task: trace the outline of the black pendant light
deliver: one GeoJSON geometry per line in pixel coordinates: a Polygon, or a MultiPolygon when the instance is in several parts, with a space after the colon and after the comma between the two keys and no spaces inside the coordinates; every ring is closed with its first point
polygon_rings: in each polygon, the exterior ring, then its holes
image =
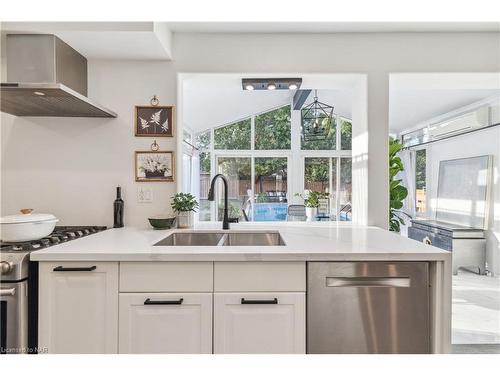
{"type": "Polygon", "coordinates": [[[303,107],[301,112],[302,122],[302,135],[305,141],[324,140],[328,136],[333,119],[333,113],[334,107],[321,102],[318,99],[317,90],[315,90],[315,94],[313,102],[303,107]]]}

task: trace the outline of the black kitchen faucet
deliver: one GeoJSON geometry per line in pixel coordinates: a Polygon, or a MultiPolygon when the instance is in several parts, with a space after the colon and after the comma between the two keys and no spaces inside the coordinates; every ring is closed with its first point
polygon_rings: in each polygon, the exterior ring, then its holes
{"type": "Polygon", "coordinates": [[[227,180],[224,175],[220,174],[216,174],[212,180],[208,195],[208,201],[214,201],[214,193],[215,183],[218,178],[222,179],[224,186],[224,201],[223,224],[223,230],[229,229],[229,222],[238,222],[238,219],[236,218],[229,219],[228,214],[228,185],[227,180]]]}

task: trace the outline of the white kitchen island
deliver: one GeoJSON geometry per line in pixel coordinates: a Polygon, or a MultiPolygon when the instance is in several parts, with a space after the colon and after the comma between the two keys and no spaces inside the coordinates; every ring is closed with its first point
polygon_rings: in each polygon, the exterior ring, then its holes
{"type": "Polygon", "coordinates": [[[205,223],[192,230],[151,230],[132,228],[112,229],[31,253],[31,260],[40,262],[39,311],[39,346],[53,353],[306,353],[307,262],[364,262],[395,263],[424,262],[428,268],[429,292],[429,351],[433,353],[448,353],[450,349],[451,313],[451,253],[403,237],[378,228],[336,223],[293,223],[249,223],[233,224],[229,232],[262,231],[278,231],[284,241],[284,246],[153,246],[174,232],[220,231],[220,223],[205,223]]]}

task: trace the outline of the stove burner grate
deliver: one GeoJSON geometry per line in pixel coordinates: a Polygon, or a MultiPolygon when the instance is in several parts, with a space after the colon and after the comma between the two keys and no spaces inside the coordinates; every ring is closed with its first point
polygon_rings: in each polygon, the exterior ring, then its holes
{"type": "Polygon", "coordinates": [[[4,242],[0,242],[0,251],[32,251],[42,249],[85,236],[105,230],[108,227],[102,226],[56,226],[53,232],[48,236],[38,240],[10,243],[4,242]]]}

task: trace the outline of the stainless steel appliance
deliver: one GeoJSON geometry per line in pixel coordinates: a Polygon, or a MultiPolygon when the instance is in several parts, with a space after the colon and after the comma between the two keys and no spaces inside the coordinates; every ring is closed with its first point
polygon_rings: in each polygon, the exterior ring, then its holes
{"type": "Polygon", "coordinates": [[[87,59],[70,46],[54,35],[30,34],[6,34],[6,70],[7,82],[1,82],[0,111],[19,116],[90,117],[117,117],[116,113],[87,98],[87,59]]]}
{"type": "Polygon", "coordinates": [[[429,302],[429,286],[428,263],[424,262],[308,262],[307,271],[307,352],[313,354],[358,354],[381,353],[430,353],[429,302]]]}
{"type": "Polygon", "coordinates": [[[1,327],[0,336],[0,353],[25,353],[28,349],[28,279],[29,253],[24,251],[17,253],[5,252],[1,251],[0,256],[1,282],[0,287],[0,303],[1,307],[0,314],[1,327]]]}
{"type": "Polygon", "coordinates": [[[75,227],[59,226],[48,236],[39,240],[13,243],[0,242],[0,268],[1,272],[0,279],[0,354],[15,353],[36,353],[40,350],[37,346],[38,316],[38,263],[29,261],[31,252],[98,232],[106,229],[106,227],[90,226],[75,227]]]}
{"type": "Polygon", "coordinates": [[[452,271],[455,276],[458,272],[459,268],[472,268],[477,269],[478,274],[483,274],[486,270],[486,243],[484,230],[439,221],[427,220],[412,220],[412,225],[408,229],[408,237],[415,240],[452,252],[452,271]]]}

